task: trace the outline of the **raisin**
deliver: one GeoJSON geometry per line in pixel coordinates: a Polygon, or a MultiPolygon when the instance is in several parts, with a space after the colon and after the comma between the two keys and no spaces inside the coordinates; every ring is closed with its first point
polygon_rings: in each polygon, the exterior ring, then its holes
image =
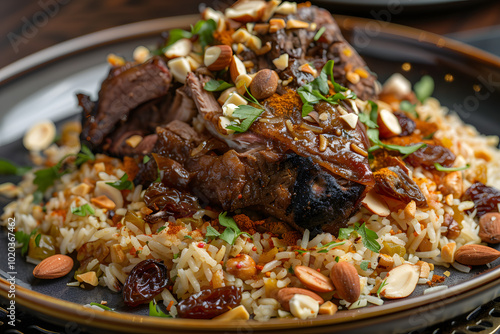
{"type": "Polygon", "coordinates": [[[457,238],[460,234],[461,233],[461,229],[459,225],[451,215],[445,212],[442,226],[448,227],[446,233],[441,234],[448,238],[453,240],[457,238]]]}
{"type": "Polygon", "coordinates": [[[375,180],[376,188],[379,193],[401,201],[408,204],[413,199],[419,207],[426,207],[427,205],[426,199],[417,184],[398,166],[390,166],[392,167],[382,168],[373,173],[375,180]]]}
{"type": "Polygon", "coordinates": [[[409,155],[406,159],[408,163],[415,167],[421,166],[426,169],[431,170],[435,169],[434,167],[434,163],[438,163],[445,167],[451,167],[455,160],[455,155],[448,149],[442,146],[429,144],[428,146],[424,147],[409,155]]]}
{"type": "Polygon", "coordinates": [[[152,259],[148,259],[137,264],[132,270],[125,282],[123,289],[123,297],[126,305],[134,307],[144,303],[148,303],[166,287],[168,282],[168,274],[166,266],[161,262],[152,259]]]}
{"type": "Polygon", "coordinates": [[[491,212],[498,212],[498,205],[500,202],[500,191],[493,187],[487,186],[480,182],[476,182],[469,187],[464,194],[462,201],[470,200],[473,201],[477,210],[477,216],[480,217],[486,213],[491,212]]]}
{"type": "Polygon", "coordinates": [[[179,317],[183,318],[202,319],[211,319],[230,310],[240,304],[242,297],[240,288],[233,286],[228,286],[215,289],[205,289],[191,296],[184,300],[180,301],[177,307],[179,317]]]}
{"type": "Polygon", "coordinates": [[[416,123],[409,117],[408,117],[406,113],[398,111],[397,111],[393,114],[397,117],[402,130],[401,134],[398,135],[401,136],[406,136],[410,135],[415,131],[416,127],[416,123]]]}

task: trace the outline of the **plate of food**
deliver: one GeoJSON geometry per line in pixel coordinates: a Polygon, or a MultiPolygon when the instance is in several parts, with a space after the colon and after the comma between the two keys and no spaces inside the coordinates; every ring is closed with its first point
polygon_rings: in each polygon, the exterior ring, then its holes
{"type": "Polygon", "coordinates": [[[335,21],[329,12],[308,4],[273,1],[239,2],[228,8],[205,9],[201,15],[143,22],[94,34],[54,48],[8,68],[1,80],[7,84],[0,94],[5,142],[25,131],[21,138],[2,146],[2,178],[2,244],[9,258],[1,263],[0,294],[20,306],[59,323],[108,332],[219,331],[302,332],[363,331],[376,324],[376,331],[410,331],[462,314],[500,295],[497,241],[500,193],[497,115],[500,60],[474,48],[421,31],[393,25],[378,26],[375,34],[372,21],[338,16],[335,21]]]}

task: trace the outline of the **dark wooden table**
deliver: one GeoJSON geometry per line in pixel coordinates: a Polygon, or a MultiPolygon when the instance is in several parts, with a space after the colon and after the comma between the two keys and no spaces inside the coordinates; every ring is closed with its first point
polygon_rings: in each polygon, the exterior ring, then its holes
{"type": "MultiPolygon", "coordinates": [[[[200,5],[200,0],[36,0],[1,0],[0,5],[0,68],[18,59],[50,46],[72,38],[118,25],[167,16],[197,13],[200,5]]],[[[342,7],[337,5],[331,7],[334,13],[348,13],[411,26],[440,34],[447,34],[461,32],[469,32],[479,28],[493,27],[500,24],[500,1],[487,1],[469,0],[465,6],[450,5],[445,8],[430,7],[424,11],[418,10],[411,6],[379,8],[369,11],[342,7]]],[[[210,5],[215,0],[207,0],[210,5]]],[[[387,1],[393,3],[397,1],[387,1]]]]}

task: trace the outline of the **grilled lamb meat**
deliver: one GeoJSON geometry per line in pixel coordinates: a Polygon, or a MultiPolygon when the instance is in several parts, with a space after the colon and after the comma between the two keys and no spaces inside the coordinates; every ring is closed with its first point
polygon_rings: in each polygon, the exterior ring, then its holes
{"type": "Polygon", "coordinates": [[[300,229],[321,230],[337,233],[347,217],[349,217],[358,209],[365,186],[330,174],[309,158],[303,157],[291,152],[281,154],[271,149],[253,150],[240,154],[214,138],[209,139],[210,144],[186,123],[175,121],[163,128],[159,128],[155,159],[162,176],[163,183],[178,189],[188,188],[205,204],[217,205],[228,211],[233,211],[244,208],[271,215],[300,229]]]}
{"type": "MultiPolygon", "coordinates": [[[[147,62],[139,65],[133,65],[133,63],[128,63],[122,67],[112,68],[108,76],[102,84],[99,94],[99,98],[97,102],[93,103],[88,96],[81,94],[78,95],[80,105],[83,109],[83,113],[82,122],[83,124],[81,137],[82,141],[89,143],[92,147],[99,147],[105,143],[105,139],[114,131],[117,126],[127,121],[131,111],[146,102],[163,97],[168,93],[172,78],[166,65],[162,59],[155,57],[147,62]]],[[[147,121],[155,116],[151,114],[147,121]]]]}

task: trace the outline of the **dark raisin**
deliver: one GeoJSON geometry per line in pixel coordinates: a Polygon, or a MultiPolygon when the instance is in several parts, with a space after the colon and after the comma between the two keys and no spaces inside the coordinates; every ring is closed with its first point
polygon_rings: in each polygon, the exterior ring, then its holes
{"type": "Polygon", "coordinates": [[[426,169],[431,170],[435,169],[434,167],[434,163],[438,163],[445,167],[451,167],[455,160],[455,155],[448,149],[442,146],[429,144],[428,146],[424,147],[409,155],[406,159],[408,163],[415,167],[421,166],[426,169]]]}
{"type": "Polygon", "coordinates": [[[445,212],[442,226],[448,227],[446,233],[441,234],[448,238],[453,240],[457,238],[460,234],[461,230],[459,225],[457,221],[454,220],[453,216],[445,212]]]}
{"type": "Polygon", "coordinates": [[[498,205],[500,202],[500,191],[493,187],[487,186],[480,182],[476,182],[469,187],[464,194],[462,198],[463,201],[469,200],[473,201],[477,210],[477,216],[479,217],[489,212],[498,212],[498,205]]]}
{"type": "Polygon", "coordinates": [[[402,130],[401,134],[398,136],[406,136],[410,135],[414,132],[416,128],[416,124],[406,113],[398,111],[397,111],[393,114],[397,117],[402,130]]]}
{"type": "Polygon", "coordinates": [[[132,270],[125,282],[123,289],[123,297],[126,305],[134,307],[144,303],[148,303],[166,287],[168,282],[168,274],[166,266],[162,263],[156,260],[148,259],[137,264],[132,270]]]}
{"type": "Polygon", "coordinates": [[[240,304],[242,297],[240,288],[233,286],[228,286],[215,289],[205,289],[191,296],[184,300],[180,301],[177,307],[179,317],[183,318],[204,319],[211,319],[230,310],[240,304]]]}
{"type": "Polygon", "coordinates": [[[401,201],[408,204],[413,199],[419,207],[425,207],[427,204],[425,197],[416,183],[399,166],[390,166],[392,167],[382,168],[373,173],[375,180],[376,188],[379,193],[401,201]]]}

